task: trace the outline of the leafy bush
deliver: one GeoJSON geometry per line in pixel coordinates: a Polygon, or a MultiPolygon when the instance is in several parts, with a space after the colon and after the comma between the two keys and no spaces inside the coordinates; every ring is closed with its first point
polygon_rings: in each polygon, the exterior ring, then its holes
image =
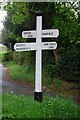
{"type": "Polygon", "coordinates": [[[80,75],[79,66],[80,62],[79,64],[80,60],[79,62],[80,59],[79,52],[75,47],[74,49],[72,49],[65,53],[62,57],[60,63],[59,61],[58,70],[59,74],[61,77],[62,78],[65,80],[75,82],[80,82],[80,75]]]}
{"type": "Polygon", "coordinates": [[[12,61],[13,60],[12,51],[7,51],[9,52],[5,52],[3,58],[2,62],[3,61],[12,61]]]}
{"type": "Polygon", "coordinates": [[[0,62],[2,62],[3,57],[3,53],[1,51],[0,53],[0,62]]]}
{"type": "Polygon", "coordinates": [[[26,64],[30,65],[34,64],[34,52],[13,52],[13,61],[16,61],[14,62],[19,64],[21,64],[19,65],[26,64]]]}

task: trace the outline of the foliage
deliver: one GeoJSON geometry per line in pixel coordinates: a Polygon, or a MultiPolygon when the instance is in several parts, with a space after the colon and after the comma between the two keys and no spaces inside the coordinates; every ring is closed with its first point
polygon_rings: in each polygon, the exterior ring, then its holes
{"type": "MultiPolygon", "coordinates": [[[[2,117],[2,95],[0,93],[0,120],[2,117]]],[[[0,77],[1,77],[1,76],[0,75],[0,77]]]]}
{"type": "Polygon", "coordinates": [[[13,62],[14,60],[16,64],[17,63],[21,65],[27,64],[31,66],[34,64],[34,59],[35,53],[30,51],[31,52],[15,52],[14,50],[13,55],[13,62]],[[33,55],[34,55],[34,56],[33,57],[33,55]]]}
{"type": "Polygon", "coordinates": [[[60,75],[58,76],[61,76],[64,80],[69,81],[70,81],[78,83],[80,82],[80,73],[79,69],[80,59],[79,52],[77,48],[77,47],[76,45],[73,49],[71,48],[68,52],[67,51],[65,55],[63,55],[61,60],[58,66],[58,71],[60,75]]]}
{"type": "Polygon", "coordinates": [[[2,61],[4,62],[5,61],[12,61],[13,59],[12,52],[11,51],[7,51],[3,53],[3,57],[2,61]]]}
{"type": "MultiPolygon", "coordinates": [[[[61,77],[69,81],[69,80],[73,81],[78,80],[79,70],[78,72],[77,66],[79,63],[80,62],[76,63],[77,62],[74,57],[75,51],[75,47],[76,43],[80,41],[79,34],[79,26],[80,28],[79,19],[79,15],[77,12],[79,8],[78,6],[74,7],[74,4],[76,3],[70,3],[48,2],[39,2],[41,3],[33,2],[24,2],[18,3],[15,2],[11,3],[7,3],[7,5],[5,5],[5,10],[7,11],[7,15],[4,25],[5,28],[2,33],[3,39],[3,43],[4,43],[9,47],[10,44],[8,43],[12,43],[12,47],[15,43],[16,42],[30,42],[30,41],[34,42],[36,40],[34,39],[23,39],[21,35],[22,31],[27,30],[31,30],[36,29],[35,26],[36,26],[35,21],[35,12],[38,10],[42,10],[43,12],[43,29],[48,29],[55,28],[59,29],[59,38],[55,39],[43,39],[43,41],[57,41],[58,45],[58,47],[56,51],[57,56],[60,55],[60,59],[57,60],[57,62],[56,64],[54,52],[52,51],[43,51],[43,56],[46,56],[44,57],[43,58],[43,66],[48,72],[48,73],[52,79],[56,76],[59,77],[61,77]],[[73,62],[72,61],[71,63],[72,59],[74,59],[73,62]],[[72,74],[69,74],[69,70],[70,72],[72,74]],[[76,66],[76,70],[75,67],[72,66],[76,66]],[[66,72],[66,70],[68,70],[67,73],[66,72]],[[59,74],[58,74],[58,70],[59,72],[59,74]],[[67,65],[66,63],[67,60],[67,65]],[[65,74],[63,74],[64,72],[65,74]]],[[[35,53],[33,52],[26,53],[26,54],[21,52],[17,56],[15,52],[14,55],[14,60],[16,60],[16,63],[19,59],[19,63],[22,64],[22,62],[26,64],[27,63],[31,64],[31,65],[35,63],[31,61],[34,61],[35,59],[35,53]]],[[[77,57],[77,53],[80,57],[79,53],[79,49],[76,54],[77,57]]],[[[78,60],[79,62],[79,58],[77,58],[78,60]]]]}
{"type": "Polygon", "coordinates": [[[21,118],[59,118],[64,119],[69,118],[78,119],[80,116],[78,113],[80,111],[79,106],[75,104],[72,100],[61,98],[57,96],[58,97],[51,97],[45,96],[44,95],[43,100],[41,103],[37,103],[39,102],[33,100],[33,97],[23,96],[19,95],[21,96],[19,96],[8,94],[4,94],[3,97],[3,117],[4,119],[7,118],[5,119],[9,118],[7,119],[16,118],[14,119],[21,118]]]}
{"type": "Polygon", "coordinates": [[[32,66],[32,68],[28,65],[27,64],[25,68],[25,65],[21,65],[17,63],[13,63],[12,61],[10,62],[4,62],[4,63],[8,68],[10,72],[9,71],[10,79],[11,80],[23,81],[32,82],[33,84],[34,80],[34,66],[32,66]]]}
{"type": "Polygon", "coordinates": [[[0,62],[2,62],[4,58],[4,52],[0,52],[0,62]]]}
{"type": "Polygon", "coordinates": [[[2,62],[4,58],[4,54],[6,53],[7,49],[6,47],[1,45],[0,48],[0,62],[2,62]]]}

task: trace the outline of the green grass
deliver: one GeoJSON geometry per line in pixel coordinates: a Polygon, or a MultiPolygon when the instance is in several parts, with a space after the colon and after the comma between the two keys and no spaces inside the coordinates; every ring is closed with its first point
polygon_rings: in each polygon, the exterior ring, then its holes
{"type": "MultiPolygon", "coordinates": [[[[0,120],[1,120],[2,112],[2,95],[0,95],[0,120]]],[[[0,87],[1,87],[1,86],[0,85],[0,87]]]]}
{"type": "MultiPolygon", "coordinates": [[[[3,101],[3,105],[2,103],[3,107],[2,111],[3,113],[3,118],[63,118],[61,119],[70,118],[76,118],[76,120],[80,117],[79,112],[80,114],[80,109],[78,105],[75,104],[72,100],[61,98],[57,96],[58,97],[51,97],[45,96],[43,97],[43,101],[40,103],[36,101],[34,101],[33,97],[23,96],[19,96],[8,94],[4,94],[2,99],[3,101]]],[[[6,120],[8,119],[3,119],[6,120]]]]}
{"type": "Polygon", "coordinates": [[[3,52],[0,52],[0,62],[2,62],[3,56],[3,52]]]}
{"type": "Polygon", "coordinates": [[[3,51],[1,52],[0,50],[0,62],[2,62],[4,58],[4,54],[8,53],[6,52],[8,51],[3,51]]]}
{"type": "MultiPolygon", "coordinates": [[[[14,80],[23,81],[28,81],[26,82],[34,83],[35,77],[35,67],[34,66],[24,65],[25,64],[21,65],[17,64],[13,62],[12,62],[8,61],[10,62],[6,62],[2,63],[5,64],[9,69],[10,80],[14,80]]],[[[48,77],[45,71],[43,70],[42,78],[43,80],[43,85],[48,85],[48,81],[47,83],[48,80],[48,77]]]]}
{"type": "Polygon", "coordinates": [[[31,68],[33,69],[28,68],[30,67],[26,65],[25,67],[25,65],[21,65],[13,63],[14,62],[10,62],[8,63],[7,61],[6,65],[8,66],[10,75],[10,80],[16,80],[20,81],[18,80],[23,81],[21,80],[25,81],[34,82],[34,78],[35,74],[34,76],[34,69],[33,71],[34,67],[31,68]]]}

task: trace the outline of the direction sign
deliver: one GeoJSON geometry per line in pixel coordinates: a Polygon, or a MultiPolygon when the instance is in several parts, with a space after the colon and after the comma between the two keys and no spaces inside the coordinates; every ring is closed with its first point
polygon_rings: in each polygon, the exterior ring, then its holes
{"type": "Polygon", "coordinates": [[[17,43],[14,45],[14,49],[17,51],[31,51],[36,50],[36,43],[17,43]]]}
{"type": "Polygon", "coordinates": [[[52,50],[57,48],[57,43],[55,42],[42,42],[42,50],[52,50]]]}
{"type": "Polygon", "coordinates": [[[38,11],[37,13],[36,11],[36,17],[37,15],[36,20],[36,30],[24,31],[22,33],[22,37],[25,38],[36,38],[36,42],[34,43],[17,43],[14,45],[14,49],[17,51],[28,51],[35,50],[36,52],[36,65],[35,80],[35,87],[34,96],[34,100],[40,101],[41,103],[42,99],[42,50],[52,50],[57,48],[57,43],[55,42],[42,42],[42,38],[57,38],[59,35],[59,30],[57,29],[52,29],[42,30],[42,12],[38,11]]]}
{"type": "Polygon", "coordinates": [[[36,38],[36,31],[23,31],[22,33],[22,37],[25,38],[36,38]]]}
{"type": "MultiPolygon", "coordinates": [[[[55,37],[55,38],[59,36],[59,30],[57,29],[49,29],[45,30],[42,30],[41,35],[42,38],[50,38],[55,37]]],[[[22,37],[25,38],[36,38],[37,33],[36,30],[34,31],[23,31],[22,33],[22,37]]]]}
{"type": "MultiPolygon", "coordinates": [[[[17,43],[14,45],[14,49],[17,51],[31,51],[39,49],[37,48],[37,44],[35,43],[17,43]]],[[[49,50],[47,49],[52,50],[57,48],[57,43],[55,42],[42,42],[40,45],[40,49],[45,50],[49,50]]]]}
{"type": "Polygon", "coordinates": [[[55,37],[55,38],[59,36],[59,30],[57,29],[50,29],[48,30],[42,30],[42,38],[50,38],[55,37]]]}

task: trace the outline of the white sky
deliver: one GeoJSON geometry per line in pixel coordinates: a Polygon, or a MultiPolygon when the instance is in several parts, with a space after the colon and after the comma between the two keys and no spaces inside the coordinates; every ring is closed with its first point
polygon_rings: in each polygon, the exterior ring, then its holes
{"type": "Polygon", "coordinates": [[[4,11],[0,10],[0,32],[2,30],[3,26],[3,25],[2,21],[5,20],[6,11],[4,11]]]}

